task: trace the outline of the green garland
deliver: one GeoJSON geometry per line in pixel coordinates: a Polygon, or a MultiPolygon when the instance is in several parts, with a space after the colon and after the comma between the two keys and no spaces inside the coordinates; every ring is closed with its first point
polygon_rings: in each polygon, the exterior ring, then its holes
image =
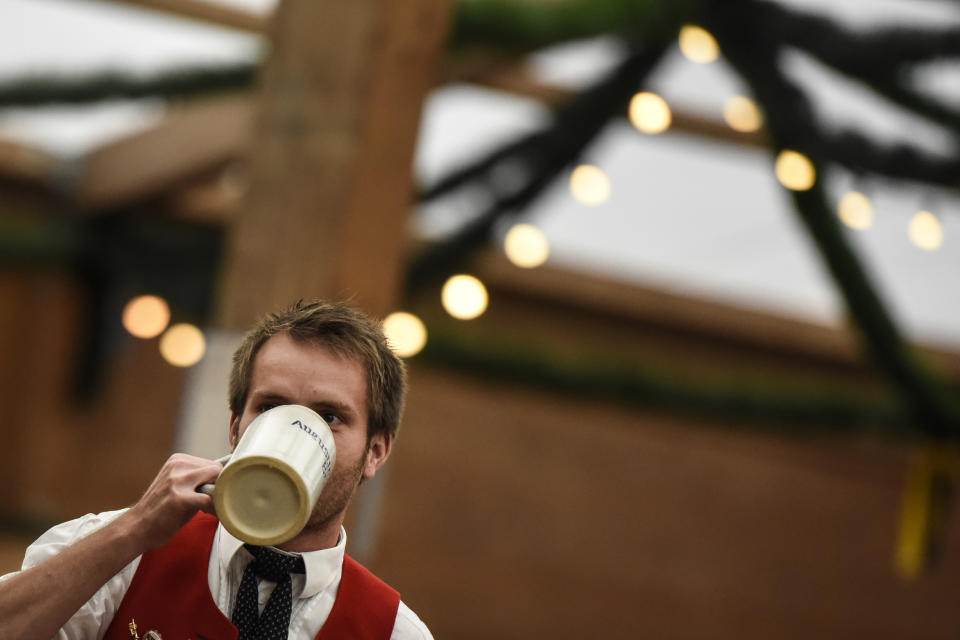
{"type": "Polygon", "coordinates": [[[847,390],[835,385],[815,386],[809,383],[777,382],[769,378],[753,380],[724,373],[723,378],[682,374],[644,364],[636,359],[626,362],[600,356],[587,361],[573,357],[565,357],[545,345],[538,348],[535,341],[511,342],[501,339],[486,339],[475,334],[468,337],[431,326],[430,337],[424,349],[413,361],[465,371],[497,384],[520,384],[560,395],[595,399],[621,405],[684,414],[716,424],[809,433],[813,429],[847,433],[878,434],[900,438],[922,433],[896,399],[897,394],[847,390]]]}
{"type": "Polygon", "coordinates": [[[37,216],[26,216],[7,213],[0,217],[0,265],[35,266],[45,267],[70,265],[85,249],[87,245],[81,226],[71,221],[45,218],[37,216]]]}
{"type": "Polygon", "coordinates": [[[661,41],[675,33],[684,19],[701,4],[701,0],[573,0],[546,2],[526,2],[514,0],[462,0],[458,3],[451,39],[451,49],[491,48],[503,52],[522,53],[572,40],[615,34],[632,41],[661,41]]]}
{"type": "MultiPolygon", "coordinates": [[[[569,0],[562,2],[535,3],[510,0],[460,0],[454,20],[450,48],[455,53],[480,48],[512,53],[521,53],[571,40],[616,33],[631,40],[658,42],[673,36],[682,21],[703,0],[569,0]]],[[[191,97],[217,92],[248,89],[255,83],[260,64],[255,62],[204,68],[180,69],[163,72],[150,77],[112,71],[84,77],[65,77],[38,75],[14,79],[0,86],[0,107],[21,107],[54,104],[80,104],[115,99],[131,99],[158,97],[171,99],[191,97]]]]}
{"type": "MultiPolygon", "coordinates": [[[[753,20],[764,25],[764,33],[776,39],[779,47],[792,46],[806,52],[856,82],[861,82],[883,98],[942,127],[945,134],[960,142],[960,111],[919,92],[910,79],[911,65],[937,59],[960,56],[960,31],[957,27],[913,29],[903,27],[880,29],[874,32],[862,33],[843,28],[824,18],[802,14],[777,5],[754,2],[749,10],[753,20]]],[[[820,130],[818,138],[826,156],[860,171],[872,171],[898,178],[916,179],[948,186],[956,186],[960,181],[960,157],[945,158],[917,150],[908,145],[879,147],[861,135],[846,132],[838,135],[827,135],[820,130]]]]}
{"type": "MultiPolygon", "coordinates": [[[[934,437],[960,439],[960,414],[944,397],[939,387],[915,361],[856,256],[846,240],[830,208],[820,179],[809,191],[791,193],[800,218],[819,250],[838,286],[875,362],[899,388],[921,428],[934,437]]],[[[818,143],[821,135],[804,94],[786,78],[776,64],[779,44],[769,32],[759,30],[749,20],[762,4],[751,0],[738,0],[715,12],[709,24],[719,40],[727,58],[750,84],[767,113],[771,131],[779,148],[789,147],[808,153],[822,175],[825,162],[829,157],[818,143]]]]}
{"type": "Polygon", "coordinates": [[[123,72],[105,72],[83,77],[63,77],[44,75],[36,75],[15,79],[0,86],[0,107],[29,107],[56,104],[84,104],[108,100],[160,97],[169,99],[190,97],[219,92],[248,89],[254,84],[259,68],[258,64],[241,64],[206,68],[178,69],[159,73],[149,77],[142,77],[123,72]]]}

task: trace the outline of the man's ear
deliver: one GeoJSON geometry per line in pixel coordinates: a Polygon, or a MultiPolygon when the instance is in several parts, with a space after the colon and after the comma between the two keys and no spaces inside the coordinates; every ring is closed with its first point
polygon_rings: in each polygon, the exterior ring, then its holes
{"type": "Polygon", "coordinates": [[[240,416],[232,411],[231,412],[228,437],[231,449],[231,453],[235,448],[239,439],[240,416]]]}
{"type": "Polygon", "coordinates": [[[389,456],[392,445],[392,437],[387,433],[380,433],[373,435],[367,449],[366,458],[363,470],[363,479],[366,480],[372,479],[375,475],[377,470],[384,464],[389,456]]]}

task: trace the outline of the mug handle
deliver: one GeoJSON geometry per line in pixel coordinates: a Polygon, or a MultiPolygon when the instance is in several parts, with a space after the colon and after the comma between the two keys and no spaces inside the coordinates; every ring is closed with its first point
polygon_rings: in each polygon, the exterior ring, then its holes
{"type": "MultiPolygon", "coordinates": [[[[212,496],[215,489],[215,483],[205,483],[200,485],[196,489],[197,492],[206,494],[212,496]]],[[[215,461],[224,466],[230,459],[232,454],[227,454],[219,458],[215,461]]]]}

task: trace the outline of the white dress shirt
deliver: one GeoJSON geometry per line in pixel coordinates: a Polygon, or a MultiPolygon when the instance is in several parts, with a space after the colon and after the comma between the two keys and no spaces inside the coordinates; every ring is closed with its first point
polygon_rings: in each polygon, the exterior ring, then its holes
{"type": "MultiPolygon", "coordinates": [[[[331,612],[339,586],[346,543],[346,532],[342,527],[338,543],[334,548],[302,553],[306,569],[305,574],[291,574],[293,598],[288,640],[313,640],[331,612]]],[[[56,638],[60,640],[102,640],[132,580],[140,561],[139,557],[128,564],[95,593],[62,628],[56,638]]],[[[217,528],[208,565],[208,582],[214,600],[221,611],[229,620],[244,570],[253,557],[243,548],[243,544],[221,526],[217,528]]],[[[39,564],[119,516],[123,510],[87,515],[53,527],[27,548],[22,568],[24,570],[39,564]]],[[[433,640],[429,630],[410,608],[401,601],[390,640],[433,640]]],[[[260,611],[264,608],[275,584],[265,580],[260,580],[260,611]]]]}

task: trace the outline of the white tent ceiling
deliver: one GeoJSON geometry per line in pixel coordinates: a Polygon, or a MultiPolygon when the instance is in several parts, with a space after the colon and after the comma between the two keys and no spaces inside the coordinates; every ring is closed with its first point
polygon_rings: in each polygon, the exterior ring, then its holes
{"type": "MultiPolygon", "coordinates": [[[[772,173],[772,154],[673,132],[652,136],[637,133],[624,121],[609,127],[583,159],[602,168],[612,180],[612,197],[602,206],[586,207],[572,199],[565,184],[555,184],[527,215],[551,240],[551,262],[718,300],[725,300],[823,322],[836,322],[842,315],[842,303],[772,173]]],[[[55,0],[5,0],[0,6],[0,82],[31,72],[80,73],[117,68],[142,73],[196,64],[257,59],[264,44],[256,37],[106,2],[55,0]]],[[[954,280],[960,273],[960,202],[951,194],[902,183],[877,182],[857,185],[875,198],[876,222],[867,230],[848,233],[895,317],[910,338],[960,348],[960,300],[954,280]],[[911,245],[905,230],[911,214],[919,208],[932,208],[942,219],[946,241],[938,251],[924,251],[911,245]]],[[[436,90],[427,104],[418,150],[416,171],[427,181],[515,134],[541,124],[549,114],[532,101],[474,87],[455,85],[436,90]]],[[[78,154],[157,121],[165,109],[160,101],[138,101],[84,108],[0,110],[0,134],[67,156],[78,154]]],[[[862,90],[832,78],[808,59],[790,59],[790,71],[814,91],[816,109],[830,123],[854,124],[879,137],[908,139],[934,150],[947,150],[944,133],[875,102],[862,90]]],[[[718,119],[723,100],[744,89],[722,62],[698,66],[672,51],[650,84],[672,104],[718,119]]],[[[926,23],[960,22],[960,5],[950,2],[860,0],[845,3],[795,0],[791,3],[862,25],[907,20],[926,23]]],[[[613,42],[600,40],[561,47],[534,56],[530,63],[540,78],[571,87],[584,86],[612,64],[621,52],[613,42]]],[[[434,205],[420,218],[419,232],[436,236],[461,218],[465,202],[434,205]]],[[[954,101],[958,90],[954,69],[942,66],[929,68],[920,80],[929,90],[954,101]]],[[[831,187],[838,192],[853,185],[846,176],[830,176],[831,187]]],[[[229,2],[267,11],[272,1],[236,0],[229,2]]]]}

